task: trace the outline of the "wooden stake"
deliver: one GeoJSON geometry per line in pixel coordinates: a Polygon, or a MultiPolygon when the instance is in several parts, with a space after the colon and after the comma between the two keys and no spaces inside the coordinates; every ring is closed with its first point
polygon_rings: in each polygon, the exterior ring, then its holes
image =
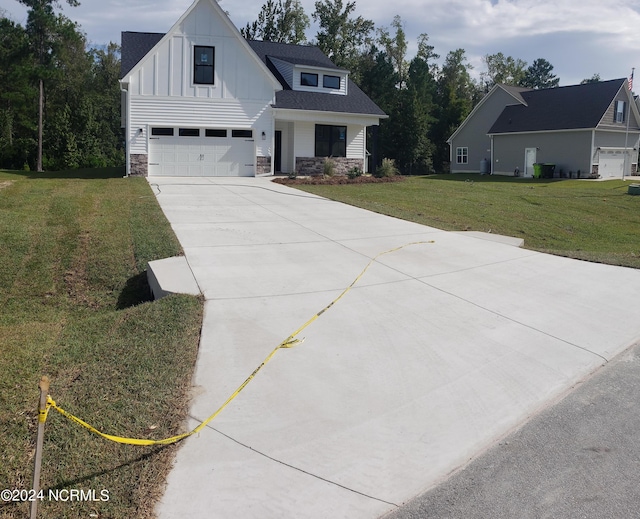
{"type": "Polygon", "coordinates": [[[31,508],[30,519],[36,519],[37,513],[38,501],[37,497],[40,489],[40,476],[42,461],[42,455],[44,436],[44,430],[45,422],[40,419],[41,413],[46,410],[47,398],[49,392],[50,380],[46,375],[42,377],[39,385],[40,389],[38,424],[35,459],[35,464],[33,480],[33,494],[34,498],[31,504],[31,508]]]}

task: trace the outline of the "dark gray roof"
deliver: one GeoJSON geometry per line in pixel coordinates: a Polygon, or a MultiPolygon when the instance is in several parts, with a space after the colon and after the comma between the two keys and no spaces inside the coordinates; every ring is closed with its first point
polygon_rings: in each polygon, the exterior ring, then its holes
{"type": "Polygon", "coordinates": [[[336,66],[319,48],[314,46],[298,45],[259,41],[248,41],[249,45],[272,72],[283,86],[283,90],[276,93],[276,101],[275,108],[362,114],[381,116],[386,115],[365,93],[350,80],[347,89],[348,95],[329,94],[321,92],[313,92],[292,90],[273,64],[272,58],[295,64],[320,67],[335,70],[344,70],[336,66]]]}
{"type": "Polygon", "coordinates": [[[264,63],[268,64],[267,57],[275,58],[289,63],[340,70],[318,47],[314,46],[286,44],[266,41],[249,40],[248,42],[251,47],[258,56],[264,63]]]}
{"type": "MultiPolygon", "coordinates": [[[[276,108],[363,114],[381,116],[387,115],[349,79],[348,96],[341,95],[311,92],[293,91],[271,62],[270,57],[290,63],[325,68],[335,70],[343,70],[336,66],[319,48],[314,46],[296,45],[258,41],[247,41],[257,55],[266,65],[282,85],[283,90],[276,93],[276,108]]],[[[121,67],[121,78],[127,75],[140,60],[161,40],[164,34],[158,33],[122,32],[121,67]]]]}
{"type": "Polygon", "coordinates": [[[121,32],[121,71],[120,78],[126,76],[141,59],[164,37],[165,33],[121,32]]]}
{"type": "Polygon", "coordinates": [[[622,78],[608,81],[547,89],[522,91],[520,95],[526,104],[507,106],[490,129],[489,134],[556,130],[596,128],[626,79],[622,78]]]}

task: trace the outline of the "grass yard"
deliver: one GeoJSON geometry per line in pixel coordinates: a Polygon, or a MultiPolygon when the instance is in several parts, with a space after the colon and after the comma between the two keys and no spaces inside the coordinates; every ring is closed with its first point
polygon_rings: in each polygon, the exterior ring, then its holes
{"type": "Polygon", "coordinates": [[[446,230],[464,230],[483,231],[523,238],[526,248],[589,261],[640,268],[640,196],[627,195],[628,181],[549,180],[457,174],[407,178],[404,182],[381,184],[295,186],[309,192],[381,213],[446,230]]]}
{"type": "MultiPolygon", "coordinates": [[[[145,271],[148,261],[179,254],[181,249],[146,180],[122,177],[122,169],[37,174],[0,172],[0,425],[0,489],[31,489],[37,420],[38,382],[44,373],[51,378],[51,396],[62,407],[107,433],[123,436],[160,439],[182,432],[188,407],[190,383],[197,352],[202,316],[202,300],[187,296],[173,296],[150,303],[145,271]]],[[[153,516],[154,501],[160,496],[176,447],[137,447],[111,443],[73,424],[52,410],[47,421],[41,483],[42,489],[94,490],[100,499],[102,490],[108,490],[109,501],[83,502],[59,502],[44,500],[39,503],[38,518],[141,518],[153,516]]],[[[0,502],[0,518],[28,518],[28,503],[0,502]]]]}

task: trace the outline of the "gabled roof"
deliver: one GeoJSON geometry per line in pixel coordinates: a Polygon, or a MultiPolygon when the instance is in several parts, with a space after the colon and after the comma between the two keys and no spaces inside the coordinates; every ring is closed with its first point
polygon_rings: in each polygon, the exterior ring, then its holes
{"type": "Polygon", "coordinates": [[[446,142],[450,144],[453,140],[462,130],[467,124],[474,117],[476,112],[480,110],[484,103],[488,101],[493,96],[496,91],[503,91],[513,97],[515,102],[526,106],[526,103],[522,97],[522,93],[531,89],[503,84],[495,84],[489,92],[480,100],[446,142]]]}
{"type": "Polygon", "coordinates": [[[164,37],[164,33],[127,32],[126,32],[121,32],[121,67],[120,78],[124,78],[145,55],[164,37]]]}
{"type": "Polygon", "coordinates": [[[298,45],[259,41],[248,41],[249,45],[282,84],[283,90],[276,92],[276,101],[274,108],[374,115],[381,117],[387,116],[366,94],[348,78],[347,95],[336,95],[320,92],[299,91],[293,90],[275,67],[271,59],[275,59],[298,65],[318,67],[336,71],[348,72],[336,66],[319,48],[314,46],[298,45]]]}
{"type": "Polygon", "coordinates": [[[525,104],[506,106],[489,131],[489,134],[576,129],[592,129],[598,126],[603,116],[624,84],[625,78],[607,81],[570,86],[536,90],[528,90],[520,93],[525,104]]]}

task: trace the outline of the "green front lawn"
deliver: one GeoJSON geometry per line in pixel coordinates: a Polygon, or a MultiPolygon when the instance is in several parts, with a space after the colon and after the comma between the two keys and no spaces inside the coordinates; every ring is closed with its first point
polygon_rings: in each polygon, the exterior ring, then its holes
{"type": "MultiPolygon", "coordinates": [[[[31,489],[37,419],[38,383],[44,373],[51,378],[51,395],[59,405],[107,433],[124,436],[161,439],[181,432],[187,412],[190,384],[198,346],[203,304],[195,297],[173,296],[151,303],[145,272],[148,261],[181,253],[180,246],[145,179],[122,178],[122,169],[41,174],[0,172],[0,376],[0,453],[0,489],[31,489]]],[[[133,518],[152,516],[154,501],[160,494],[176,448],[143,448],[112,443],[94,435],[51,411],[47,422],[41,485],[46,490],[74,489],[108,491],[108,502],[41,501],[38,518],[87,517],[133,518]]],[[[0,517],[28,517],[28,504],[0,502],[0,517]]]]}
{"type": "Polygon", "coordinates": [[[523,238],[526,248],[579,259],[640,268],[640,196],[627,195],[628,181],[549,180],[457,174],[407,178],[404,182],[383,184],[296,186],[306,191],[385,214],[446,230],[469,230],[489,232],[523,238]]]}

